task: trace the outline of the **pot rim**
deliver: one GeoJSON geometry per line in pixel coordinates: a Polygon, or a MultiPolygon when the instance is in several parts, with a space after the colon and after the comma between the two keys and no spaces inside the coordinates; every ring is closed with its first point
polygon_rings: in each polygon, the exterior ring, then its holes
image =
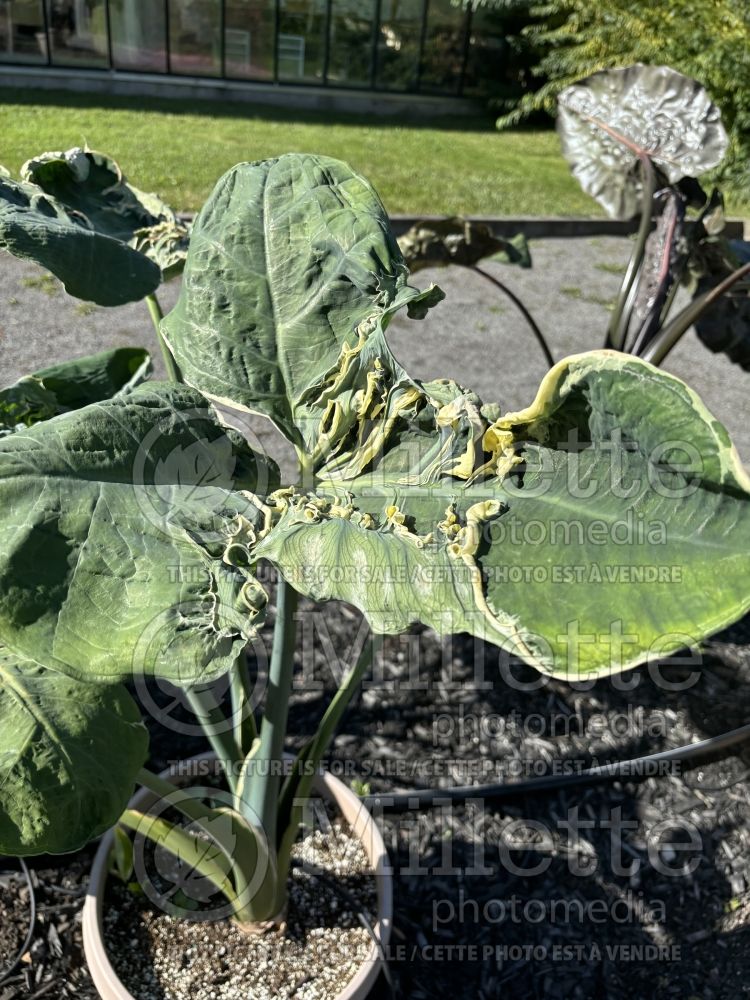
{"type": "MultiPolygon", "coordinates": [[[[328,772],[319,771],[313,781],[313,790],[334,804],[360,842],[368,857],[377,888],[378,915],[373,927],[379,944],[371,940],[369,954],[361,963],[355,975],[338,995],[335,1000],[364,1000],[377,979],[391,935],[393,912],[392,872],[382,835],[372,815],[358,796],[343,782],[328,772]]],[[[103,922],[105,889],[109,875],[107,867],[115,832],[111,828],[102,838],[93,860],[82,918],[84,952],[95,986],[104,1000],[136,1000],[119,979],[110,961],[105,947],[103,922]]],[[[129,807],[142,808],[151,804],[157,798],[148,788],[140,788],[130,800],[129,807]]],[[[216,760],[216,755],[210,751],[186,759],[188,763],[216,760]]],[[[162,772],[161,776],[168,780],[178,780],[180,763],[162,772]]]]}

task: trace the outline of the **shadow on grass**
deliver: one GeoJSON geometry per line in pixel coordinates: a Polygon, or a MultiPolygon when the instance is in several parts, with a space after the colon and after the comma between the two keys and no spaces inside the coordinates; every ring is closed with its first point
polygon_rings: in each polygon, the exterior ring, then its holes
{"type": "Polygon", "coordinates": [[[406,112],[384,115],[325,110],[317,111],[291,106],[295,95],[289,94],[290,105],[285,107],[254,104],[250,101],[238,102],[157,97],[116,95],[62,91],[40,88],[11,88],[0,85],[0,109],[5,105],[35,106],[40,105],[51,107],[154,112],[175,115],[197,115],[216,118],[356,127],[407,127],[411,129],[474,132],[494,131],[495,115],[478,103],[476,114],[467,114],[424,116],[406,112]]]}

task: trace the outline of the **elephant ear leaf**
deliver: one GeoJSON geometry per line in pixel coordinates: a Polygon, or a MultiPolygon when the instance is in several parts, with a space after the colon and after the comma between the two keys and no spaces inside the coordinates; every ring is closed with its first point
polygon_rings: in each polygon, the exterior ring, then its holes
{"type": "Polygon", "coordinates": [[[162,331],[187,383],[201,390],[208,397],[234,407],[267,415],[297,447],[315,448],[321,432],[318,416],[308,413],[305,402],[336,365],[341,354],[357,344],[403,306],[417,319],[443,295],[435,287],[421,293],[407,284],[408,273],[381,201],[366,180],[341,161],[321,156],[289,154],[273,160],[237,165],[220,180],[194,225],[180,297],[174,310],[163,320],[162,331]]]}
{"type": "Polygon", "coordinates": [[[40,421],[126,392],[148,378],[152,368],[150,356],[144,348],[127,348],[111,350],[54,365],[24,377],[14,384],[0,390],[0,436],[15,429],[31,426],[40,421]]]}
{"type": "Polygon", "coordinates": [[[513,263],[525,268],[531,267],[531,259],[527,242],[522,233],[508,239],[497,237],[490,226],[458,217],[442,219],[428,219],[417,222],[397,241],[411,274],[425,267],[453,264],[471,267],[485,258],[503,263],[513,263]]]}
{"type": "Polygon", "coordinates": [[[86,149],[74,148],[65,152],[44,153],[24,164],[21,173],[22,179],[36,185],[78,217],[85,218],[94,231],[124,243],[143,254],[160,267],[164,281],[179,274],[184,266],[189,239],[189,227],[179,221],[171,208],[157,195],[143,192],[128,183],[116,161],[104,154],[86,149]]]}
{"type": "Polygon", "coordinates": [[[598,72],[564,89],[558,97],[558,126],[564,154],[584,191],[596,199],[612,218],[629,219],[640,210],[641,186],[637,164],[640,157],[649,157],[672,185],[685,177],[696,177],[719,164],[727,150],[728,139],[719,110],[698,82],[668,67],[636,64],[629,67],[598,72]]]}
{"type": "MultiPolygon", "coordinates": [[[[254,550],[276,564],[289,583],[315,599],[340,598],[360,608],[376,632],[398,632],[419,621],[445,634],[464,630],[502,646],[543,671],[571,680],[619,671],[693,643],[742,616],[750,604],[746,581],[750,557],[750,482],[723,428],[683,383],[635,357],[599,350],[563,360],[547,374],[531,407],[490,420],[477,397],[451,383],[411,383],[411,394],[397,421],[385,410],[386,431],[370,427],[367,462],[356,459],[362,446],[357,432],[348,439],[352,450],[324,466],[314,490],[285,492],[271,498],[277,509],[275,524],[254,550]]],[[[393,389],[396,397],[407,392],[406,383],[393,389]]]]}
{"type": "Polygon", "coordinates": [[[244,557],[248,543],[263,526],[266,509],[260,497],[279,485],[275,465],[252,451],[237,433],[224,427],[199,393],[187,387],[149,383],[126,394],[58,416],[0,440],[0,640],[16,652],[78,680],[110,683],[140,674],[162,676],[174,682],[189,684],[223,674],[254,634],[266,598],[244,557]]]}
{"type": "Polygon", "coordinates": [[[133,791],[137,775],[147,756],[148,737],[135,702],[122,685],[101,686],[81,683],[18,656],[0,646],[0,853],[10,856],[74,851],[115,824],[133,791]]]}
{"type": "Polygon", "coordinates": [[[72,296],[104,306],[116,306],[141,299],[155,291],[161,280],[161,273],[158,266],[141,253],[112,237],[94,230],[84,216],[68,208],[35,185],[0,178],[0,248],[18,257],[32,261],[44,267],[61,280],[67,292],[72,296]]]}
{"type": "MultiPolygon", "coordinates": [[[[750,282],[746,278],[719,297],[695,322],[695,330],[705,346],[715,353],[724,352],[733,362],[750,372],[750,282]]],[[[750,242],[738,240],[726,241],[720,237],[707,239],[701,248],[702,254],[694,269],[697,274],[696,299],[713,289],[740,267],[750,262],[750,242]]]]}

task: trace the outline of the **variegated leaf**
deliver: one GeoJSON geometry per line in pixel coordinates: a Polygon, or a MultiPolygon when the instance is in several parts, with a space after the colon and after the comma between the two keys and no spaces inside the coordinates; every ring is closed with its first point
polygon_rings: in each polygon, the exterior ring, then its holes
{"type": "MultiPolygon", "coordinates": [[[[397,632],[419,620],[443,634],[465,630],[505,647],[542,670],[571,680],[622,670],[697,641],[739,617],[750,605],[750,484],[725,431],[684,383],[637,359],[614,352],[603,351],[567,358],[547,374],[531,407],[493,419],[474,396],[449,383],[412,384],[409,419],[386,430],[388,411],[353,430],[313,492],[283,491],[274,498],[278,521],[254,552],[273,561],[295,588],[316,599],[340,598],[360,607],[376,632],[397,632]]],[[[392,391],[404,395],[407,382],[392,391]]]]}
{"type": "Polygon", "coordinates": [[[0,853],[11,855],[74,852],[115,823],[133,792],[137,774],[145,760],[149,738],[135,702],[123,686],[84,684],[16,656],[0,646],[0,853]]]}
{"type": "Polygon", "coordinates": [[[408,274],[381,201],[365,179],[341,161],[321,156],[289,154],[273,160],[238,165],[221,179],[195,222],[179,302],[163,322],[163,333],[186,381],[217,402],[268,416],[295,445],[310,452],[320,449],[319,412],[311,412],[308,403],[345,350],[351,348],[402,307],[418,319],[443,296],[435,287],[421,293],[407,284],[408,274]]]}
{"type": "Polygon", "coordinates": [[[16,653],[77,679],[111,682],[143,672],[187,684],[224,673],[253,634],[265,604],[265,594],[241,557],[241,545],[265,524],[265,507],[258,497],[279,485],[275,465],[251,451],[237,433],[225,428],[197,392],[189,388],[151,383],[127,394],[50,419],[0,440],[0,640],[16,653]]]}

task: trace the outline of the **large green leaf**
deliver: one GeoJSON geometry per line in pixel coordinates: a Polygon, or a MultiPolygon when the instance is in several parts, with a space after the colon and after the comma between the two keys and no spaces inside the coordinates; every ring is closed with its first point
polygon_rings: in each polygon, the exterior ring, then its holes
{"type": "Polygon", "coordinates": [[[629,219],[640,210],[641,184],[637,168],[639,156],[647,156],[658,166],[671,184],[686,176],[695,177],[719,164],[727,151],[728,141],[718,109],[698,82],[667,67],[636,64],[625,68],[598,72],[563,90],[558,99],[558,125],[564,154],[583,189],[598,201],[613,218],[629,219]]]}
{"type": "Polygon", "coordinates": [[[160,267],[165,280],[181,272],[186,258],[189,239],[189,228],[177,219],[172,209],[157,195],[143,192],[129,184],[115,161],[104,154],[86,149],[74,148],[64,152],[46,152],[24,164],[21,173],[22,179],[35,184],[79,217],[85,218],[93,230],[127,244],[144,254],[160,267]]]}
{"type": "Polygon", "coordinates": [[[273,160],[237,165],[221,179],[195,222],[179,302],[163,323],[163,333],[186,381],[217,401],[270,417],[291,442],[312,450],[319,444],[319,426],[305,402],[339,358],[341,351],[404,305],[417,318],[443,296],[435,287],[422,294],[407,285],[408,273],[379,198],[364,178],[340,161],[321,156],[289,154],[273,160]]]}
{"type": "Polygon", "coordinates": [[[24,377],[12,385],[0,390],[0,436],[17,428],[22,428],[71,410],[112,397],[122,392],[126,392],[148,378],[152,368],[150,356],[145,349],[126,347],[91,355],[54,365],[24,377]]]}
{"type": "Polygon", "coordinates": [[[313,493],[282,492],[274,497],[279,521],[254,552],[273,561],[294,587],[316,599],[340,598],[360,607],[377,632],[398,632],[418,620],[444,634],[464,630],[506,647],[542,670],[571,680],[620,670],[694,642],[736,619],[750,606],[750,484],[725,431],[685,384],[634,357],[604,350],[568,358],[548,372],[530,408],[494,419],[497,407],[481,408],[478,399],[451,383],[413,384],[412,418],[379,435],[373,427],[368,437],[385,444],[365,462],[358,461],[359,429],[352,430],[350,460],[330,463],[313,493]],[[698,455],[701,469],[693,474],[679,468],[698,455]]]}
{"type": "Polygon", "coordinates": [[[0,853],[10,855],[73,852],[114,824],[133,793],[136,776],[146,757],[148,737],[136,704],[123,686],[83,684],[19,657],[0,647],[0,853]]]}
{"type": "Polygon", "coordinates": [[[0,177],[0,249],[43,266],[61,280],[70,295],[105,306],[115,306],[138,300],[155,291],[161,280],[160,268],[145,255],[110,236],[92,229],[86,218],[67,208],[33,184],[17,182],[0,177]]]}
{"type": "Polygon", "coordinates": [[[190,388],[152,383],[121,396],[46,421],[0,440],[0,640],[19,654],[82,680],[114,681],[142,671],[185,683],[223,673],[252,635],[265,601],[263,592],[241,559],[240,545],[263,519],[262,503],[254,496],[278,485],[276,466],[252,452],[236,432],[224,428],[199,394],[190,388]]]}

